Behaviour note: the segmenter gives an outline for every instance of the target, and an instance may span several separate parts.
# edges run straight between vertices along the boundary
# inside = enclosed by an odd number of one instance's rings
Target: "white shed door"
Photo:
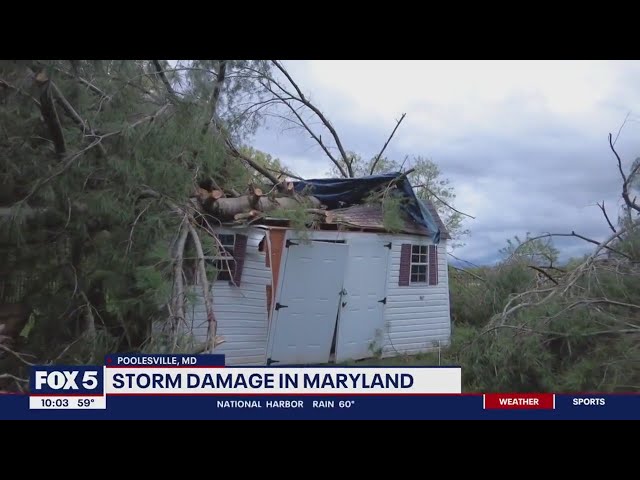
[[[344,285],[346,293],[342,300],[342,305],[338,327],[336,347],[336,362],[373,357],[372,343],[377,339],[380,344],[384,330],[384,313],[387,277],[387,267],[390,249],[387,242],[369,242],[352,243]]]
[[[328,363],[336,323],[344,277],[344,270],[347,259],[348,245],[314,241],[309,244],[294,239],[287,249],[283,278],[277,295],[273,321],[270,353],[266,364],[303,364]]]

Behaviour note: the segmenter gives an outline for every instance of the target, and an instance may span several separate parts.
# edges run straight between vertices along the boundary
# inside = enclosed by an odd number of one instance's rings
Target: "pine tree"
[[[192,62],[189,68],[210,70],[182,70],[163,61],[45,61],[0,61],[0,250],[3,261],[0,297],[0,346],[25,353],[28,357],[0,353],[0,372],[6,372],[7,389],[15,387],[11,376],[24,377],[25,357],[31,363],[100,361],[105,352],[140,350],[150,338],[152,322],[173,317],[171,298],[174,288],[175,244],[186,216],[182,211],[199,180],[211,178],[226,186],[241,185],[247,178],[247,167],[229,157],[222,138],[213,128],[204,128],[211,122],[214,91],[222,61]],[[217,115],[238,140],[255,128],[238,115],[238,100],[253,88],[242,80],[232,80],[222,96],[223,109]],[[227,74],[243,63],[226,64]],[[204,249],[216,249],[213,242],[203,241]]]

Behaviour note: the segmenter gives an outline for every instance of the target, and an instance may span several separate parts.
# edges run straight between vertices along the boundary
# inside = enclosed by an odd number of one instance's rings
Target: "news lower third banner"
[[[640,395],[568,394],[538,393],[462,394],[461,368],[457,367],[228,367],[223,355],[108,355],[103,366],[32,366],[28,395],[0,394],[0,419],[201,419],[206,420],[261,419],[527,419],[640,419]]]

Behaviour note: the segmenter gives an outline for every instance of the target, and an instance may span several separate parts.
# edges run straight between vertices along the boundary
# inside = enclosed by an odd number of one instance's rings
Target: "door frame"
[[[307,242],[311,244],[315,242],[322,243],[335,243],[339,245],[344,245],[350,248],[349,242],[343,240],[337,241],[311,238],[307,239],[301,239],[296,235],[291,235],[289,230],[284,238],[285,246],[280,262],[278,282],[277,288],[273,300],[271,319],[269,323],[267,335],[267,343],[264,362],[268,367],[267,360],[271,358],[274,345],[279,313],[275,308],[275,304],[278,303],[279,296],[282,294],[286,273],[286,268],[288,260],[289,249],[286,245],[288,241],[306,244]],[[341,307],[341,295],[338,299],[337,319],[339,324],[339,318]],[[345,273],[343,274],[341,283],[344,284]],[[334,333],[337,332],[337,325]]]
[[[387,333],[385,328],[386,324],[387,307],[388,299],[389,277],[389,273],[392,266],[392,259],[393,239],[389,238],[379,237],[375,239],[371,239],[371,243],[379,244],[383,247],[388,249],[386,256],[384,283],[382,298],[387,299],[387,301],[383,306],[381,313],[382,317],[382,348],[386,345],[387,341],[386,335]],[[340,330],[342,319],[342,306],[340,306],[338,316],[335,335],[336,335],[336,349],[335,356],[337,364],[338,354],[337,356]],[[346,288],[345,285],[348,273],[350,262],[348,261],[345,271],[343,284],[343,288]],[[350,246],[357,245],[358,241],[349,243]],[[391,247],[385,247],[387,243],[391,243]],[[370,243],[366,241],[362,243]],[[348,289],[347,291],[347,299],[348,297]]]

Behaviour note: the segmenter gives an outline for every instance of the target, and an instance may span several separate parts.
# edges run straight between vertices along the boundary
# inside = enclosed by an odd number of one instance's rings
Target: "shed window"
[[[410,273],[410,284],[419,283],[427,283],[429,263],[428,262],[428,249],[427,245],[412,245],[412,253]]]
[[[216,235],[218,242],[217,243],[218,254],[209,261],[214,267],[218,271],[216,281],[230,281],[236,268],[236,261],[234,257],[234,253],[236,240],[236,235],[232,234],[220,234]]]
[[[401,249],[398,286],[423,285],[438,285],[438,249],[437,245],[402,244]]]

